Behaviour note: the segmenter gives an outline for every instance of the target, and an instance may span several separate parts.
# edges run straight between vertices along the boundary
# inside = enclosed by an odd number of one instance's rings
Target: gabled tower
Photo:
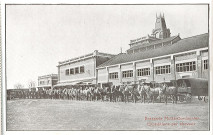
[[[155,29],[154,28],[152,32],[152,36],[153,36],[157,38],[162,39],[170,37],[170,29],[167,29],[165,20],[164,15],[165,14],[161,15],[161,13],[158,17],[156,13],[156,16]]]

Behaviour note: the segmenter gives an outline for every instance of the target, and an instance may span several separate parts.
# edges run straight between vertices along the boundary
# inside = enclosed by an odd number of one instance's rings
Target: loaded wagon
[[[208,81],[207,79],[197,78],[185,78],[181,79],[178,79],[177,82],[177,94],[180,98],[180,101],[186,100],[187,102],[191,102],[192,96],[198,96],[199,101],[200,100],[204,99],[205,102],[209,101],[208,100]],[[201,98],[202,97],[204,98]]]
[[[15,99],[16,98],[20,98],[18,99],[22,98],[25,98],[27,94],[28,92],[29,94],[29,89],[8,89],[7,92],[7,100]]]

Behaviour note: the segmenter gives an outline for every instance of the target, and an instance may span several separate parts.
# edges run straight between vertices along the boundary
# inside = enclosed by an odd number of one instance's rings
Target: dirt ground
[[[163,103],[145,103],[124,103],[122,102],[114,103],[109,102],[79,101],[57,100],[45,99],[19,99],[7,101],[7,113],[6,123],[7,121],[6,129],[9,130],[209,130],[209,104],[202,101],[194,101],[188,104],[184,103],[172,104],[170,103],[166,105]]]

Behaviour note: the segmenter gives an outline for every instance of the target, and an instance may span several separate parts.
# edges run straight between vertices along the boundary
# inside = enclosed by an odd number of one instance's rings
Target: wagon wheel
[[[203,98],[199,96],[198,95],[198,100],[202,100]]]
[[[191,94],[187,93],[189,94],[186,94],[186,101],[187,103],[191,103],[192,98]]]
[[[204,98],[204,102],[207,103],[208,101],[208,96],[205,96]]]
[[[184,101],[184,96],[183,95],[179,95],[179,101],[182,102]]]

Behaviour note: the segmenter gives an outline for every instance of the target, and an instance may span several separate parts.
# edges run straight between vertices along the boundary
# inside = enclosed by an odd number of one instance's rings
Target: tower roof
[[[159,17],[156,13],[156,17],[155,28],[154,30],[153,28],[152,35],[158,38],[161,38],[162,39],[170,37],[170,30],[168,29],[167,28],[165,20],[164,14],[162,14],[160,13]]]
[[[156,14],[156,16],[155,29],[153,30],[166,30],[167,29],[165,20],[164,15],[165,14],[161,15],[161,13],[158,17]]]

